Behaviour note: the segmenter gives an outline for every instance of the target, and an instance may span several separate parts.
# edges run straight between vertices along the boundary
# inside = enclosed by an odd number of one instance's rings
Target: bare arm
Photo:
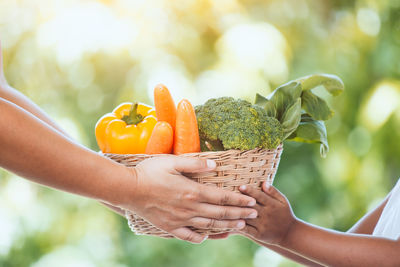
[[[66,137],[72,139],[64,130],[60,127],[43,111],[42,111],[40,107],[33,102],[27,97],[23,94],[11,87],[7,82],[3,74],[2,69],[2,55],[0,49],[0,97],[13,103],[22,108],[36,117],[47,124],[54,129]],[[103,202],[101,203],[106,206],[115,212],[121,215],[124,215],[124,211],[119,208]]]
[[[382,203],[377,207],[368,213],[357,222],[348,232],[356,234],[372,234],[373,231],[376,225],[387,202],[390,195],[388,195]],[[272,245],[266,243],[262,243],[256,240],[252,240],[259,244],[268,248],[278,253],[283,256],[292,260],[298,263],[308,266],[323,266],[319,264],[292,252],[284,248],[278,246]]]
[[[0,97],[13,103],[22,108],[45,123],[64,136],[72,140],[72,138],[60,127],[38,106],[34,103],[28,98],[24,95],[7,84],[7,83],[3,77],[3,83],[0,82]],[[121,215],[124,215],[124,211],[117,207],[112,206],[109,204],[101,202],[106,206],[115,212]]]
[[[61,134],[18,106],[6,100],[0,98],[0,112],[1,116],[0,125],[0,143],[2,148],[0,152],[0,165],[11,171],[36,182],[62,190],[101,200],[105,200],[109,203],[117,204],[118,200],[117,194],[123,194],[114,183],[126,183],[125,179],[131,179],[132,175],[123,166],[101,157],[95,153],[65,138]],[[110,177],[116,176],[121,177],[121,181],[106,179],[106,174]],[[113,188],[115,192],[106,189]]]
[[[287,200],[279,191],[272,187],[268,188],[263,188],[265,194],[250,188],[245,190],[244,192],[256,198],[261,203],[255,206],[260,216],[254,220],[247,220],[248,225],[244,231],[246,236],[250,236],[262,244],[300,263],[313,266],[400,266],[400,260],[398,256],[400,249],[400,240],[391,240],[383,238],[374,237],[370,235],[374,228],[387,201],[387,199],[373,211],[368,214],[358,223],[352,229],[353,233],[342,233],[325,229],[309,224],[297,219],[293,214]]]

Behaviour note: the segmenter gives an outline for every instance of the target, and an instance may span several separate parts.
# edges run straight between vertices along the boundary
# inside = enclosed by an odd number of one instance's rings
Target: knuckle
[[[230,200],[230,196],[229,195],[225,193],[226,194],[223,194],[220,200],[220,204],[223,205],[224,205],[228,204]]]
[[[219,218],[217,219],[223,219],[227,218],[229,213],[228,214],[228,210],[227,208],[222,208],[217,217]]]
[[[197,190],[193,190],[183,193],[182,198],[182,200],[192,202],[196,202],[198,200],[199,196],[199,191]]]
[[[206,227],[207,228],[214,228],[216,223],[216,220],[215,219],[211,219],[207,222]]]
[[[207,167],[207,163],[205,159],[198,159],[197,161],[198,167],[202,169]]]
[[[191,218],[192,216],[192,212],[190,210],[186,209],[180,209],[179,212],[179,216],[178,214],[177,218],[178,216],[181,221],[185,221]]]
[[[183,239],[186,241],[193,242],[194,242],[195,238],[193,232],[187,232],[189,233],[185,234]]]

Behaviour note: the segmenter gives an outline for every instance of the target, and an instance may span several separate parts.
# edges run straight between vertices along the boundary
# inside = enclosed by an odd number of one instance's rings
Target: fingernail
[[[264,182],[264,186],[267,191],[269,189],[271,185],[267,182]]]
[[[216,162],[213,160],[207,160],[207,167],[210,169],[214,169],[216,166]]]
[[[256,202],[253,198],[252,200],[248,202],[248,206],[253,206],[257,203]]]
[[[242,185],[238,188],[242,191],[245,191],[246,189],[246,185]]]
[[[253,219],[257,217],[257,212],[253,212],[249,214],[248,218],[252,218]]]
[[[245,226],[245,222],[241,221],[237,223],[237,228],[240,229],[244,228]]]

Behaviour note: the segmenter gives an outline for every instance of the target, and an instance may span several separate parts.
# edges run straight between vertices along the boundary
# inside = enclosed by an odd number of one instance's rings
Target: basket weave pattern
[[[217,164],[216,170],[209,172],[189,174],[184,175],[198,183],[221,188],[226,190],[238,192],[239,185],[249,185],[254,187],[261,188],[262,182],[266,181],[272,185],[279,163],[281,154],[283,149],[281,144],[276,150],[255,149],[246,151],[233,150],[210,152],[191,153],[180,155],[183,157],[194,157],[214,160]],[[172,237],[170,234],[156,227],[149,222],[130,211],[126,211],[126,216],[130,227],[133,232],[139,235],[152,235],[162,237]],[[133,154],[128,155],[116,154],[103,154],[107,157],[128,167],[134,167],[142,161],[149,158],[164,156],[166,155],[155,155]],[[231,231],[231,229],[192,229],[197,232],[208,235],[222,233]]]

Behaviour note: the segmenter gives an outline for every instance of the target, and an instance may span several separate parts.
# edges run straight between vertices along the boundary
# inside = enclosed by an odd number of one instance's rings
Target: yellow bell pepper
[[[114,109],[112,113],[109,113],[100,118],[96,125],[95,130],[96,139],[99,147],[103,153],[130,154],[144,154],[146,149],[147,144],[154,127],[157,122],[156,113],[153,107],[147,105],[142,103],[122,103]]]

